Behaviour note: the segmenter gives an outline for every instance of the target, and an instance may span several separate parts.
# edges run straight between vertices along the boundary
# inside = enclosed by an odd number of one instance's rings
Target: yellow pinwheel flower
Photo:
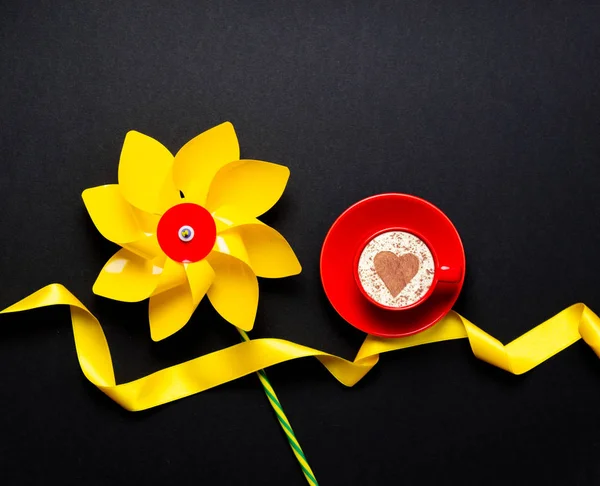
[[[300,273],[301,267],[291,247],[277,231],[256,219],[274,205],[282,195],[289,176],[289,168],[259,160],[241,160],[238,142],[232,123],[226,122],[197,136],[187,143],[173,156],[169,150],[152,138],[135,131],[129,132],[125,138],[119,163],[118,184],[100,186],[85,190],[82,195],[86,207],[95,225],[104,237],[122,247],[103,267],[93,287],[94,294],[125,302],[136,302],[149,298],[149,320],[152,339],[156,341],[166,338],[185,325],[205,294],[220,315],[235,326],[247,331],[253,327],[258,301],[257,277],[278,278]]]

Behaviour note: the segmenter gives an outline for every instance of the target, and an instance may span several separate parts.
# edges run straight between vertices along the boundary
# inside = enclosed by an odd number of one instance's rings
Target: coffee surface
[[[363,250],[358,260],[358,274],[360,282],[366,292],[372,299],[381,304],[389,307],[400,308],[408,306],[420,300],[427,292],[433,283],[434,271],[434,261],[430,250],[422,240],[411,233],[399,231],[391,231],[379,235],[370,241]]]

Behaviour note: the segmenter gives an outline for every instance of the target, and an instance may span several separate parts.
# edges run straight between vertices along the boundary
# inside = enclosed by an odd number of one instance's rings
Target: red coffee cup
[[[371,303],[383,309],[391,311],[405,311],[414,308],[423,303],[436,291],[444,291],[444,286],[438,286],[439,282],[454,284],[461,280],[463,272],[461,262],[453,261],[448,261],[441,264],[435,249],[424,236],[411,229],[399,227],[395,227],[382,230],[366,240],[360,247],[356,255],[354,265],[354,275],[355,281],[362,295]],[[388,235],[400,235],[401,239],[405,235],[412,237],[421,247],[427,250],[420,252],[426,255],[418,264],[430,263],[432,275],[425,275],[425,280],[428,280],[425,287],[420,287],[423,291],[413,294],[414,298],[408,300],[407,304],[394,306],[387,305],[374,297],[365,286],[364,281],[361,277],[361,256],[365,256],[365,249],[370,245]],[[408,252],[399,252],[393,248],[385,249],[381,253],[389,254],[392,260],[395,256],[398,260],[405,256],[415,254]],[[375,269],[371,269],[376,279],[381,281],[380,287],[384,296],[389,289],[385,282]],[[400,295],[423,270],[421,266],[412,278],[407,279],[406,284],[399,293]],[[397,300],[397,295],[392,297]],[[420,259],[417,255],[416,260]]]
[[[343,212],[333,224],[326,237],[322,248],[320,266],[322,283],[327,297],[340,316],[356,328],[368,333],[385,337],[402,337],[420,332],[434,325],[450,311],[461,290],[465,273],[465,258],[463,246],[456,228],[445,214],[434,205],[422,199],[411,195],[392,193],[373,196],[358,202]],[[391,305],[375,298],[367,292],[358,274],[360,257],[367,246],[380,235],[396,231],[411,235],[419,240],[421,249],[426,249],[431,256],[421,260],[420,265],[427,259],[431,276],[426,289],[410,302],[402,302],[403,306]],[[386,248],[400,258],[407,252],[401,249]]]

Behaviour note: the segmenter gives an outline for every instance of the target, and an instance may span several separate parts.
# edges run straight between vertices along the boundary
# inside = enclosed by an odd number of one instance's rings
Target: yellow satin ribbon
[[[349,361],[337,356],[281,339],[257,339],[235,345],[159,371],[128,383],[117,384],[107,341],[99,322],[83,304],[61,284],[51,284],[6,309],[0,313],[18,312],[54,305],[69,305],[70,309],[76,349],[80,366],[87,379],[124,408],[131,411],[144,410],[192,395],[279,363],[308,356],[315,356],[339,382],[352,387],[375,366],[381,353],[430,343],[467,338],[476,357],[513,374],[523,374],[582,338],[600,358],[600,318],[583,304],[572,305],[507,345],[501,343],[458,314],[452,311],[434,327],[410,337],[392,339],[367,336],[354,361]]]

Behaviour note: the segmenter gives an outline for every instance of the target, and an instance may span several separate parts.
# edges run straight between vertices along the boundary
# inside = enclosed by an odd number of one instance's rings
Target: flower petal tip
[[[158,330],[150,325],[150,334],[152,341],[157,342],[159,342],[169,337],[174,334],[174,332],[170,333],[165,333],[161,331],[163,330]]]
[[[102,194],[103,189],[115,185],[113,184],[107,184],[84,189],[81,194],[82,199],[86,205],[91,202],[97,197],[101,197],[105,194]],[[110,191],[110,189],[105,189],[105,191]]]
[[[231,162],[219,169],[211,183],[206,202],[206,206],[211,212],[227,206],[242,208],[247,216],[257,217],[269,210],[281,197],[287,184],[290,174],[290,170],[287,166],[259,160],[244,159]]]
[[[125,135],[124,141],[131,141],[131,139],[136,138],[150,139],[154,140],[153,138],[148,136],[143,133],[136,130],[129,130]]]
[[[81,196],[85,204],[85,202],[86,198],[90,196],[89,195],[90,191],[94,188],[87,188],[82,191]]]
[[[288,276],[295,276],[301,274],[302,270],[302,267],[299,261],[296,258],[296,264],[290,270],[290,275]]]
[[[190,319],[196,307],[194,304],[191,293],[187,285],[181,285],[176,287],[151,296],[149,302],[149,321],[151,337],[153,341],[160,341],[170,336],[178,331],[186,325]]]
[[[152,315],[150,315],[149,325],[150,329],[150,336],[153,342],[157,342],[161,341],[169,337],[174,334],[181,329],[183,325],[179,327],[177,326],[167,326],[157,323],[152,320]]]
[[[101,270],[93,286],[93,292],[97,295],[114,300],[125,302],[141,302],[150,296],[156,287],[158,276],[153,274],[151,262],[125,249],[121,249],[111,257]]]
[[[253,329],[254,325],[254,320],[253,318],[251,322],[239,322],[234,324],[232,323],[234,326],[246,332],[250,332]]]
[[[172,183],[169,185],[174,156],[165,146],[153,138],[133,130],[126,133],[121,152],[118,170],[118,177],[119,187],[124,198],[132,205],[145,212],[159,214],[179,196]]]

